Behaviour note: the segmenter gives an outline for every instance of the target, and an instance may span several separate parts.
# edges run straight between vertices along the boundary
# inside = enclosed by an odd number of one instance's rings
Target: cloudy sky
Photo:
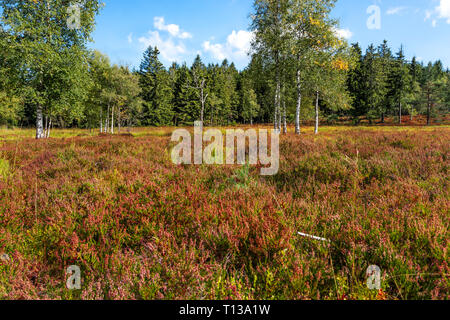
[[[139,66],[143,51],[150,45],[158,47],[161,52],[161,59],[167,67],[173,61],[191,63],[196,55],[200,54],[205,62],[220,62],[225,58],[235,62],[238,68],[245,68],[249,59],[247,53],[252,36],[248,29],[250,22],[249,15],[252,5],[252,0],[106,0],[106,5],[97,20],[97,28],[94,34],[94,42],[91,46],[109,55],[114,63],[126,64],[135,67]],[[395,50],[403,44],[409,59],[414,55],[424,61],[440,59],[450,68],[450,0],[338,0],[333,16],[340,19],[340,29],[336,31],[350,42],[360,42],[364,48],[372,42],[377,44],[387,39]]]

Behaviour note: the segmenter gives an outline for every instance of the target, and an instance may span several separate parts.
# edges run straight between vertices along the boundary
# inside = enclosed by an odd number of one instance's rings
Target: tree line
[[[158,48],[150,46],[144,53],[141,64],[137,70],[112,64],[106,55],[86,47],[101,5],[97,0],[84,1],[80,29],[70,29],[67,24],[67,0],[32,1],[0,0],[2,11],[0,23],[0,125],[28,127],[36,126],[36,138],[49,138],[52,128],[76,127],[98,129],[104,133],[120,132],[124,126],[176,126],[191,125],[198,119],[209,125],[221,125],[273,123],[276,130],[287,132],[288,124],[295,124],[296,133],[301,133],[301,124],[306,120],[314,120],[316,133],[321,119],[333,123],[344,117],[352,118],[355,124],[366,119],[370,122],[384,122],[387,117],[396,117],[400,124],[405,116],[426,115],[428,124],[450,111],[450,71],[439,61],[425,65],[414,58],[409,62],[402,47],[394,55],[386,40],[378,46],[370,45],[364,53],[358,43],[350,45],[338,35],[338,22],[329,16],[336,0],[255,0],[251,16],[251,29],[255,35],[252,45],[250,64],[243,70],[238,70],[233,63],[225,60],[220,64],[204,64],[198,55],[192,65],[174,63],[166,69],[160,60]]]
[[[364,55],[358,44],[353,44],[352,48],[356,58],[356,64],[349,72],[347,79],[347,88],[352,99],[352,107],[350,115],[357,120],[365,117],[371,122],[378,120],[384,124],[386,116],[396,116],[400,125],[405,114],[413,117],[417,115],[426,115],[428,125],[432,123],[432,118],[437,118],[441,115],[449,114],[450,108],[450,70],[445,70],[441,61],[431,62],[426,65],[417,61],[414,56],[410,62],[405,59],[404,51],[402,46],[397,53],[393,54],[386,40],[377,47],[370,45]]]

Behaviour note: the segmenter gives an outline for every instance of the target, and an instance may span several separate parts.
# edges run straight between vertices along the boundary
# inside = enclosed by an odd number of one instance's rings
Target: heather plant
[[[37,141],[29,138],[6,139],[0,147],[1,158],[14,165],[14,179],[0,179],[0,251],[9,254],[10,261],[0,261],[0,298],[7,299],[446,299],[448,295],[448,228],[449,190],[448,167],[450,132],[448,128],[367,128],[325,127],[319,137],[306,127],[302,138],[290,133],[280,138],[280,170],[276,176],[259,176],[260,164],[243,166],[175,165],[170,161],[171,135],[151,134],[162,129],[140,129],[132,135],[77,136],[67,137],[65,132],[54,131],[54,135],[62,138]],[[367,289],[366,271],[371,264],[381,268],[381,291]],[[68,290],[66,270],[72,264],[81,269],[82,285],[81,290]],[[299,232],[329,239],[329,243],[299,236]]]

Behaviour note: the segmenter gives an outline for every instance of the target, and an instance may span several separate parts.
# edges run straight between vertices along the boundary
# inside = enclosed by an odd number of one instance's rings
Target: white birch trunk
[[[295,121],[295,133],[297,134],[301,134],[300,118],[301,108],[302,99],[301,88],[301,72],[300,67],[297,71],[297,103]]]
[[[315,116],[315,134],[318,134],[319,132],[319,93],[320,92],[316,91],[316,99]]]
[[[111,134],[114,134],[114,105],[112,106],[111,115]]]
[[[275,96],[275,114],[274,119],[275,117],[274,123],[274,127],[277,132],[281,132],[281,112],[280,93],[281,89],[280,85],[280,81],[279,74],[277,74],[277,82]]]
[[[107,115],[106,116],[105,123],[106,121],[105,126],[105,133],[108,133],[109,128],[109,124],[110,110],[110,103],[108,103]]]
[[[52,125],[52,119],[51,117],[49,123],[48,127],[46,139],[47,137],[47,139],[51,137],[50,136]]]
[[[40,139],[44,138],[43,125],[43,113],[42,106],[40,105],[37,106],[36,115],[36,139]]]
[[[280,93],[278,101],[279,102],[278,107],[278,132],[281,133],[282,125],[282,112],[281,95],[281,90]]]
[[[100,117],[100,133],[103,133],[103,112],[101,108]]]
[[[44,128],[43,133],[45,139],[47,137],[48,127],[48,116],[46,115],[44,115]]]
[[[275,108],[274,119],[274,129],[275,131],[278,130],[278,116],[277,99],[277,93],[275,93],[275,106],[274,110]]]
[[[121,110],[119,105],[118,107],[118,131],[119,135],[121,131]]]

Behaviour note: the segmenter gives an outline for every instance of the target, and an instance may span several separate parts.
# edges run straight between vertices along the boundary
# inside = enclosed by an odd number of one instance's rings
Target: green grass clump
[[[0,179],[4,179],[5,180],[9,177],[10,173],[10,168],[9,161],[5,159],[0,158]]]

